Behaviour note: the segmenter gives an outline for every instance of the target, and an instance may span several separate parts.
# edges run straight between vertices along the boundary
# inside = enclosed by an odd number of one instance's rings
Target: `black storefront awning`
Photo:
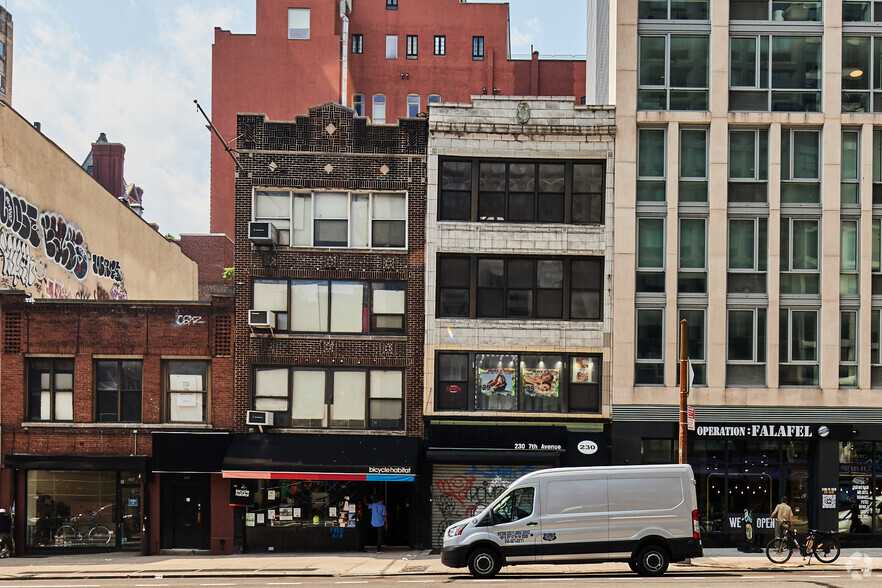
[[[234,434],[222,464],[224,478],[245,479],[357,480],[374,481],[413,481],[417,467],[419,448],[419,438],[396,436],[310,434]]]
[[[222,462],[230,443],[231,434],[224,432],[156,432],[152,434],[153,451],[152,472],[157,473],[220,473],[222,469]]]
[[[146,472],[148,458],[144,456],[92,456],[11,454],[4,457],[4,467],[25,470],[73,470],[96,471],[125,470]]]

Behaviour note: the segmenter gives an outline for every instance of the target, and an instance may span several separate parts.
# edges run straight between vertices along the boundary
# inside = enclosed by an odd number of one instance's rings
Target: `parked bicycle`
[[[112,532],[105,526],[97,522],[99,513],[109,506],[105,506],[97,511],[91,511],[83,513],[71,518],[64,524],[58,528],[55,534],[55,545],[71,545],[82,544],[105,545],[110,543],[112,539]]]
[[[782,564],[789,560],[795,548],[804,558],[813,556],[823,563],[832,563],[840,556],[841,546],[837,537],[837,533],[814,530],[810,530],[803,542],[799,541],[795,532],[791,529],[785,529],[784,537],[771,540],[766,547],[766,554],[771,563]]]

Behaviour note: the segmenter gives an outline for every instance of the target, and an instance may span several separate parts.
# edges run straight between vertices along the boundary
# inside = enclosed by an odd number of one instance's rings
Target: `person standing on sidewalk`
[[[793,512],[791,508],[787,503],[787,496],[781,497],[781,498],[779,503],[770,515],[771,518],[776,520],[775,533],[776,538],[782,538],[787,529],[792,528],[793,522]]]
[[[12,531],[12,520],[6,509],[0,507],[0,557],[10,557],[13,550]]]
[[[378,499],[374,496],[371,496],[371,500],[368,506],[371,512],[371,525],[377,530],[377,553],[381,553],[382,549],[384,534],[384,530],[388,528],[387,517],[387,511],[382,499]]]

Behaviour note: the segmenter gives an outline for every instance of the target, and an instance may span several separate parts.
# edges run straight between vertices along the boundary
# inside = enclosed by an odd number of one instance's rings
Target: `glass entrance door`
[[[784,488],[782,488],[783,495],[788,497],[788,501],[793,511],[793,518],[795,530],[801,533],[807,532],[808,528],[808,520],[809,514],[807,501],[809,492],[809,476],[807,467],[797,466],[785,466],[783,480]]]

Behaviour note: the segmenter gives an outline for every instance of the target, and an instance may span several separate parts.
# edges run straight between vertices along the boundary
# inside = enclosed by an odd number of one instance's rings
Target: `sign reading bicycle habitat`
[[[784,425],[762,424],[755,424],[751,425],[701,425],[696,427],[696,435],[705,437],[749,438],[753,437],[764,438],[772,437],[785,438],[809,438],[813,436],[812,426],[806,425]]]

